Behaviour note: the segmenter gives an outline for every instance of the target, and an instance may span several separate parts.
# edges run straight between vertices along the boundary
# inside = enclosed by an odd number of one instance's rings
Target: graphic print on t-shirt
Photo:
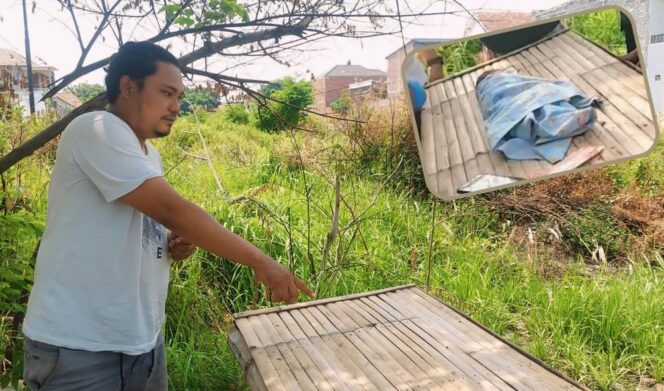
[[[142,242],[144,250],[148,252],[158,259],[162,259],[166,257],[165,250],[163,246],[166,236],[166,231],[165,227],[146,215],[143,215],[143,240]]]

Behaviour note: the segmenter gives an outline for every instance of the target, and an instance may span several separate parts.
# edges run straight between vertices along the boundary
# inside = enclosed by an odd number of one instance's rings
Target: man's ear
[[[130,98],[135,92],[137,87],[135,81],[131,79],[128,75],[122,75],[119,81],[119,94],[121,98],[126,100]]]

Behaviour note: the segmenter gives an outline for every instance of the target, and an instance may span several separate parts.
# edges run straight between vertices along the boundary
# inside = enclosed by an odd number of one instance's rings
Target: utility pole
[[[30,113],[34,115],[35,111],[34,91],[32,67],[29,36],[28,29],[27,15],[26,6],[26,0],[22,0],[24,21],[25,49],[26,55],[27,69],[29,96]]]

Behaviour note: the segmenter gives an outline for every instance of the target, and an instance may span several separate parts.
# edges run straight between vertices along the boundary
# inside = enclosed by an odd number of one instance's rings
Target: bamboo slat
[[[605,50],[572,32],[564,31],[511,53],[472,68],[459,74],[428,84],[427,89],[432,109],[427,119],[423,120],[422,131],[426,138],[422,143],[425,171],[430,189],[438,191],[436,195],[446,198],[458,198],[457,189],[478,174],[491,174],[524,178],[548,170],[552,165],[543,160],[522,161],[506,160],[502,154],[490,152],[485,126],[477,100],[474,88],[478,76],[486,70],[513,68],[520,72],[549,79],[570,80],[588,95],[600,97],[605,104],[597,110],[598,122],[584,134],[573,138],[569,152],[573,152],[587,145],[604,145],[604,151],[586,165],[625,159],[645,152],[655,144],[656,132],[643,76],[640,72],[622,62]],[[434,159],[436,175],[432,174]],[[435,146],[427,146],[433,140]]]
[[[605,114],[604,110],[605,106],[601,109],[596,111],[598,116],[598,120],[595,127],[605,146],[616,145],[616,149],[614,152],[622,157],[633,156],[632,150],[639,150],[639,146],[619,127]],[[582,89],[581,90],[590,95],[596,95],[595,89],[577,74],[569,79]],[[563,70],[566,65],[562,59],[556,56],[551,56],[551,61],[547,66],[559,75],[566,74]],[[538,47],[523,53],[531,54],[538,57],[547,57]]]
[[[653,140],[649,135],[650,131],[654,136],[654,125],[651,118],[648,124],[643,122],[643,118],[638,114],[633,118],[630,116],[635,114],[633,107],[618,94],[608,88],[604,81],[596,78],[592,73],[592,69],[582,67],[588,62],[581,60],[584,56],[574,55],[564,58],[560,56],[561,50],[559,46],[544,42],[539,48],[546,50],[555,51],[559,52],[560,62],[567,66],[576,70],[577,74],[571,77],[572,81],[578,84],[585,84],[592,95],[597,95],[602,97],[604,101],[600,111],[608,117],[628,139],[632,139],[638,145],[634,146],[632,142],[630,150],[631,155],[637,155],[642,153],[652,146]],[[648,131],[650,125],[653,129]],[[568,51],[573,54],[575,51]],[[579,81],[583,78],[584,82]],[[633,121],[639,121],[638,124]]]
[[[325,377],[332,388],[336,390],[347,390],[351,389],[349,385],[351,378],[348,370],[341,364],[342,359],[336,356],[329,347],[330,343],[330,334],[310,311],[311,307],[306,307],[292,312],[299,325],[308,322],[316,334],[309,337],[312,345],[307,345],[308,352],[310,357],[315,360],[321,372]]]
[[[425,175],[431,175],[437,173],[435,148],[437,144],[435,141],[434,130],[434,120],[432,110],[423,110],[421,116],[421,132],[422,154],[421,158],[423,170]]]
[[[594,145],[602,145],[606,148],[600,154],[589,163],[598,163],[627,157],[628,152],[619,144],[615,142],[615,139],[607,133],[605,129],[599,123],[595,123],[592,128],[587,131],[582,137],[588,143]],[[547,75],[553,79],[560,79],[566,77],[564,73],[554,64],[552,60],[548,60],[541,62],[528,50],[520,53],[519,55],[524,61],[528,61],[532,64],[536,63],[540,65],[540,71]],[[575,142],[579,148],[586,143],[578,143],[575,137]],[[583,90],[582,86],[576,86]]]
[[[620,111],[631,117],[635,123],[639,125],[650,138],[654,140],[655,130],[654,125],[652,122],[652,112],[647,97],[644,79],[642,75],[639,80],[632,82],[630,88],[626,88],[625,83],[621,81],[622,77],[616,78],[610,75],[607,69],[615,69],[615,64],[621,64],[618,60],[602,50],[589,50],[584,57],[580,52],[585,46],[581,44],[582,39],[572,35],[563,35],[559,38],[568,44],[572,49],[572,55],[578,60],[580,56],[588,60],[591,64],[584,74],[591,76],[598,87],[603,87],[603,91],[608,94],[612,94],[612,101],[617,105],[624,108]],[[621,70],[627,74],[635,75],[635,72],[626,65],[622,64]],[[634,90],[640,91],[637,94]]]
[[[251,390],[495,390],[564,390],[584,388],[547,367],[536,359],[519,350],[431,296],[412,286],[407,286],[368,293],[312,302],[305,306],[284,306],[277,311],[261,310],[236,315],[234,327],[229,336],[229,342],[245,372]]]
[[[288,312],[276,314],[276,317],[271,317],[272,322],[276,325],[282,326],[282,333],[292,338],[291,349],[312,382],[322,390],[332,390],[333,388],[328,378],[322,373],[328,368],[324,360],[322,360],[311,342],[304,333],[299,325]]]

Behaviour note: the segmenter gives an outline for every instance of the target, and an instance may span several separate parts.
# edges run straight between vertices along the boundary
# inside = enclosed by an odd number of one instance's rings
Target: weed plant
[[[228,228],[245,237],[304,279],[323,298],[413,283],[445,299],[497,333],[518,344],[557,369],[595,389],[635,388],[643,379],[660,384],[664,382],[664,277],[662,256],[633,256],[622,269],[610,268],[608,259],[589,275],[583,255],[557,260],[544,252],[535,254],[510,240],[513,226],[487,205],[482,197],[435,205],[427,193],[414,191],[410,181],[415,174],[416,154],[408,147],[409,124],[397,119],[401,114],[387,112],[371,113],[365,128],[346,129],[323,123],[316,123],[317,133],[295,132],[268,133],[230,121],[225,113],[207,113],[185,117],[176,123],[172,136],[153,142],[162,155],[167,179],[182,194],[210,212]],[[244,389],[243,374],[225,339],[232,325],[232,313],[271,306],[263,291],[255,287],[252,272],[199,250],[189,259],[173,263],[164,331],[172,390]],[[14,284],[18,275],[24,288],[31,282],[31,257],[45,214],[46,191],[52,159],[45,153],[29,158],[5,174],[6,190],[1,194],[13,208],[3,213],[15,221],[33,221],[36,226],[11,224],[8,218],[0,219],[2,265],[0,284]],[[13,320],[24,308],[12,306],[17,293],[7,296],[3,287],[0,308],[1,348],[16,337],[11,334]],[[335,180],[340,181],[339,229],[329,247],[325,245],[334,212]],[[586,242],[607,234],[610,241],[624,234],[593,225],[583,228]],[[21,353],[8,357],[13,367],[2,376],[17,382],[21,366]],[[637,175],[657,174],[660,154],[643,158],[650,169]],[[630,183],[636,180],[629,167],[617,167],[614,176]],[[370,144],[352,146],[358,134]],[[208,157],[223,187],[214,180]],[[394,124],[390,129],[381,129],[377,123]],[[202,147],[201,136],[205,139],[208,149]],[[410,174],[398,171],[408,166]],[[35,130],[44,124],[28,125]]]
[[[574,31],[587,38],[605,47],[616,55],[621,55],[626,54],[626,42],[624,33],[620,28],[620,12],[616,10],[603,10],[605,11],[594,12],[566,19],[565,24]],[[632,26],[635,33],[636,33],[636,27]]]

